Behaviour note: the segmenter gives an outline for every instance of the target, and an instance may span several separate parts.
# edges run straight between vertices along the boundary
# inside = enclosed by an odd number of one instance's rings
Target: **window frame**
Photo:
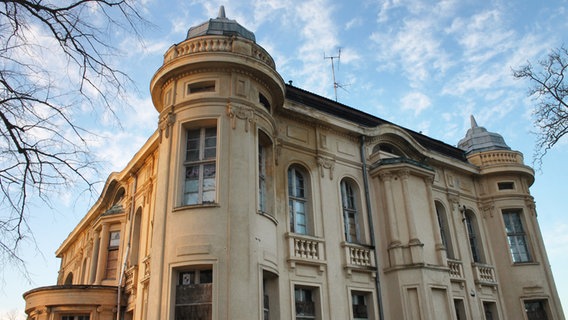
[[[288,210],[290,222],[290,232],[297,234],[308,235],[312,235],[313,231],[311,207],[311,198],[310,177],[308,171],[302,166],[294,164],[289,167],[287,171]],[[303,215],[304,224],[299,223],[299,217]],[[296,209],[300,206],[303,208],[303,213]],[[301,180],[296,179],[301,176]],[[304,230],[299,230],[302,226]],[[299,185],[301,181],[301,187]]]
[[[534,262],[528,235],[526,231],[525,223],[523,217],[523,211],[520,209],[503,209],[502,213],[504,229],[507,244],[509,248],[510,257],[513,264],[517,264],[530,263]],[[516,217],[517,221],[512,221],[511,218],[505,218],[507,217]],[[518,249],[524,249],[524,258],[522,253]],[[516,230],[518,226],[521,230]],[[519,260],[515,257],[519,255]]]
[[[274,159],[273,142],[269,135],[264,130],[258,129],[257,132],[257,175],[258,179],[257,191],[258,189],[257,198],[257,209],[259,214],[266,215],[275,221],[274,206]]]
[[[178,306],[180,307],[188,305],[208,305],[209,313],[211,317],[210,319],[214,319],[214,299],[215,271],[213,265],[193,265],[189,266],[186,266],[174,269],[172,280],[172,297],[171,310],[174,320],[176,317]],[[209,291],[208,296],[209,294],[210,301],[195,301],[188,304],[178,303],[178,295],[180,290],[179,286],[194,286],[199,290],[198,286],[202,285],[209,285],[204,289]],[[189,283],[185,284],[182,284],[183,278],[185,274],[188,274]],[[210,281],[201,277],[204,272],[209,273]]]
[[[321,303],[322,299],[320,295],[321,293],[320,287],[316,285],[302,284],[297,283],[292,285],[292,309],[293,319],[298,320],[321,320],[322,316]],[[310,299],[313,306],[313,314],[298,314],[298,307],[297,292],[299,290],[311,293],[310,294]]]
[[[553,319],[549,306],[548,299],[544,298],[529,298],[531,299],[526,299],[522,300],[522,306],[524,310],[524,314],[527,320],[549,320]],[[542,312],[544,312],[544,318],[540,318],[540,319],[529,316],[529,311],[527,308],[527,304],[530,303],[538,303],[540,304],[542,308]]]
[[[465,209],[464,216],[464,222],[466,227],[466,231],[468,236],[468,240],[472,261],[475,263],[485,263],[485,259],[479,226],[478,224],[477,217],[473,211],[469,209]]]
[[[349,178],[343,178],[340,183],[340,196],[342,211],[345,242],[351,243],[362,244],[364,235],[363,228],[364,224],[361,209],[360,197],[358,193],[359,189],[355,181]],[[352,228],[350,215],[353,215],[353,223],[356,230],[351,230]],[[354,238],[353,240],[353,231],[354,231]]]
[[[208,206],[217,204],[218,190],[218,182],[219,176],[218,172],[219,154],[219,128],[216,118],[211,120],[197,121],[187,123],[182,126],[184,128],[182,136],[184,143],[182,147],[181,160],[181,185],[180,206]],[[195,132],[198,131],[197,144],[197,148],[190,148],[190,132]],[[210,178],[206,177],[206,170],[213,169],[213,173]],[[206,139],[210,139],[214,138],[214,144],[206,145]],[[197,154],[197,158],[191,159],[190,153]],[[190,168],[196,168],[197,172],[189,173]],[[214,148],[214,155],[206,155]],[[215,134],[207,136],[207,130]],[[195,181],[196,186],[190,185],[191,181]],[[187,176],[193,174],[192,180]],[[193,142],[195,143],[196,140],[194,135]],[[191,200],[189,197],[197,197]]]
[[[456,259],[455,252],[453,246],[453,239],[451,233],[447,212],[445,207],[441,201],[435,199],[434,203],[435,205],[436,217],[438,221],[438,224],[441,240],[446,250],[446,254],[447,258],[452,260]]]

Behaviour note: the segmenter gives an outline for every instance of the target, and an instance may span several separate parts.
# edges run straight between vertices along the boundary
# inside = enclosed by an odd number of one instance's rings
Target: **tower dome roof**
[[[187,39],[193,38],[206,35],[225,35],[229,36],[236,35],[255,42],[255,37],[254,33],[248,30],[234,20],[226,18],[224,6],[219,7],[219,13],[217,18],[210,19],[202,24],[192,27],[188,31],[186,40]]]
[[[497,133],[489,132],[483,127],[478,126],[472,114],[471,118],[471,128],[467,132],[465,137],[459,141],[458,146],[468,154],[479,152],[494,150],[512,150],[505,142],[502,136]]]

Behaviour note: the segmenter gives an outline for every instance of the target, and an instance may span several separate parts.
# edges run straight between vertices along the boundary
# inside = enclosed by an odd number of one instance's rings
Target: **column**
[[[102,227],[98,253],[98,260],[95,281],[95,285],[100,285],[106,272],[107,252],[109,240],[109,223],[103,223]]]

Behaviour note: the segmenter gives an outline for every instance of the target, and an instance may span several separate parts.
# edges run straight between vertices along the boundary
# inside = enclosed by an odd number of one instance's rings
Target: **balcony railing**
[[[374,255],[371,247],[366,246],[358,244],[345,242],[341,244],[343,245],[346,263],[345,268],[350,275],[353,270],[372,272],[376,272],[376,264]]]
[[[289,233],[287,235],[289,251],[288,259],[292,268],[295,267],[295,263],[315,264],[319,264],[321,265],[326,263],[324,249],[324,241],[323,239],[305,235]]]
[[[345,254],[348,266],[353,267],[361,267],[365,268],[370,267],[374,267],[376,266],[373,253],[371,248],[357,244],[351,243],[342,243],[345,250]]]
[[[493,266],[484,264],[475,263],[471,266],[473,267],[474,279],[477,284],[488,285],[492,286],[497,284],[497,280],[495,275],[495,271]]]
[[[136,292],[137,285],[138,281],[138,266],[136,265],[137,266],[133,266],[126,270],[125,275],[125,292],[129,294],[135,294]]]
[[[464,278],[463,265],[461,261],[449,259],[447,261],[449,269],[450,278],[454,280],[464,280]]]

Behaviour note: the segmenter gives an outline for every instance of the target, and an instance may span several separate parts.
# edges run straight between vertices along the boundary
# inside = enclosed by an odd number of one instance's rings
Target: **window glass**
[[[470,248],[472,256],[474,262],[482,262],[482,259],[480,253],[478,234],[475,218],[474,214],[471,211],[467,210],[465,214],[465,221],[467,229],[469,240]]]
[[[212,286],[213,278],[211,269],[205,270],[191,270],[179,272],[176,286],[175,309],[175,320],[208,320],[212,319]]]
[[[340,185],[341,191],[341,196],[343,209],[344,223],[344,230],[345,238],[347,242],[360,242],[359,231],[359,214],[356,205],[355,195],[354,188],[351,182],[345,180],[342,180]]]
[[[527,316],[527,320],[548,320],[547,309],[545,300],[528,300],[530,301],[525,301],[525,309]]]
[[[352,295],[352,307],[353,319],[356,320],[364,320],[369,319],[369,312],[367,306],[367,304],[368,294],[357,292],[353,292]]]
[[[186,144],[185,175],[183,201],[183,205],[189,205],[209,203],[214,203],[216,196],[216,160],[217,138],[217,131],[216,127],[209,127],[207,128],[194,128],[187,130]]]
[[[295,303],[296,319],[300,320],[309,319],[315,319],[316,312],[315,309],[315,304],[313,298],[313,290],[306,288],[295,288]]]
[[[303,234],[308,234],[307,200],[305,190],[305,182],[304,173],[297,168],[293,167],[288,170],[289,207],[290,213],[290,227],[292,232]]]
[[[528,262],[531,261],[527,243],[525,231],[524,231],[521,219],[521,214],[517,211],[507,211],[503,213],[503,217],[509,246],[513,262],[516,263]]]

